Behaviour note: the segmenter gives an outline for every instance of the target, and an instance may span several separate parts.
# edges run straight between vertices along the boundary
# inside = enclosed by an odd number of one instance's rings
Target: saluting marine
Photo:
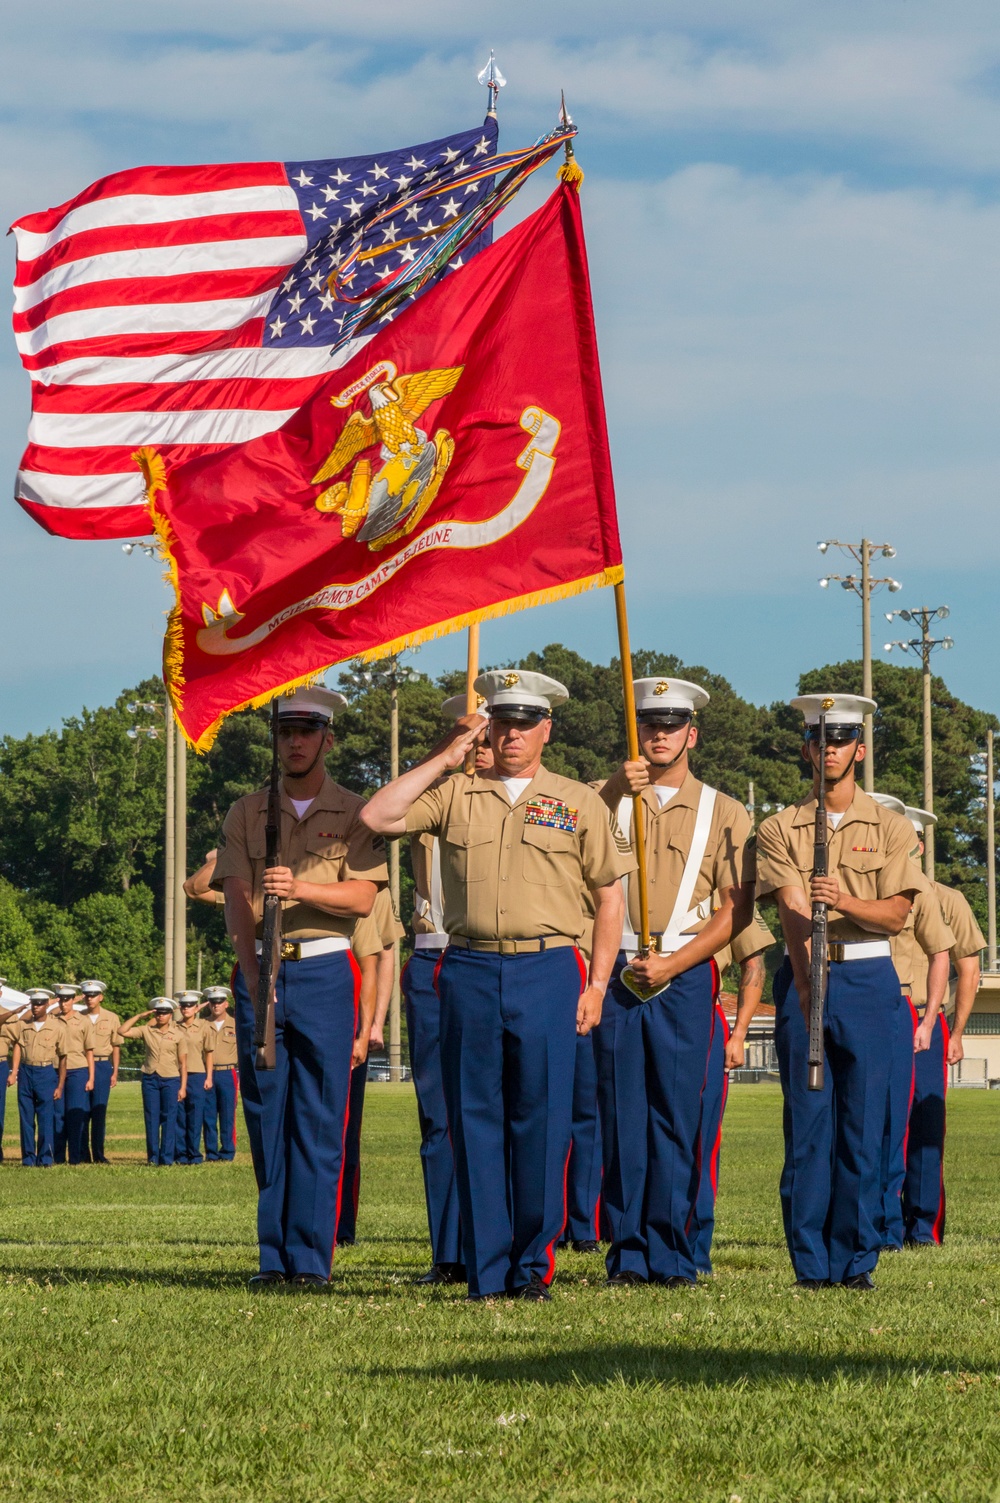
[[[79,984],[87,1009],[82,1015],[86,1024],[94,1060],[94,1083],[89,1099],[89,1111],[84,1130],[84,1159],[105,1165],[109,1162],[105,1153],[107,1111],[111,1090],[117,1085],[122,1037],[120,1030],[121,1020],[117,1014],[102,1005],[107,985],[98,979],[86,979]]]
[[[121,1025],[120,1032],[123,1038],[138,1037],[144,1045],[144,1060],[141,1069],[142,1102],[144,1115],[147,1161],[150,1166],[171,1166],[175,1157],[178,1107],[184,1101],[187,1091],[187,1038],[183,1029],[174,1023],[174,1004],[169,997],[160,996],[152,999],[150,1008],[134,1016]],[[151,1016],[153,1022],[136,1027],[140,1020]]]
[[[432,834],[440,841],[444,931],[450,936],[438,973],[443,1084],[455,1160],[469,1298],[515,1297],[547,1301],[564,1213],[564,1173],[570,1144],[576,1037],[596,1024],[621,934],[622,897],[619,877],[635,864],[617,848],[606,811],[592,789],[543,769],[541,755],[551,733],[551,709],[569,699],[565,687],[541,674],[511,670],[482,673],[474,683],[487,702],[494,768],[471,776],[445,777],[484,734],[481,716],[468,717],[421,763],[376,793],[361,817],[383,835]],[[588,978],[577,946],[587,924],[579,894],[586,884],[594,904],[593,954]]]
[[[235,1020],[228,1008],[231,995],[227,987],[212,986],[204,989],[203,996],[209,1008],[208,1025],[214,1032],[212,1089],[206,1091],[204,1130],[205,1158],[209,1162],[234,1160],[236,1148],[236,1104],[238,1092],[237,1063],[237,1045]]]
[[[226,815],[212,884],[225,893],[227,927],[239,961],[234,981],[241,1094],[257,1184],[260,1270],[250,1281],[253,1289],[290,1285],[302,1289],[328,1287],[335,1237],[352,1064],[362,1057],[355,1037],[360,978],[350,947],[356,920],[370,913],[379,887],[388,881],[383,846],[360,821],[361,798],[336,784],[326,773],[323,759],[333,745],[332,718],[347,702],[336,692],[317,687],[299,690],[278,702],[278,751],[282,772],[280,838],[281,865],[265,870],[267,789],[240,799]],[[256,1070],[252,1035],[265,893],[282,898],[282,957],[275,984],[276,1067],[272,1070]]]
[[[213,1070],[216,1033],[207,1019],[198,1016],[204,1004],[202,993],[196,990],[185,990],[175,995],[175,1002],[180,1006],[181,1016],[179,1026],[185,1035],[187,1046],[187,1092],[178,1108],[174,1162],[185,1165],[196,1165],[203,1162],[201,1140],[209,1094],[213,1089]]]
[[[881,1162],[892,1053],[902,999],[888,938],[902,929],[916,894],[929,886],[914,861],[914,835],[905,819],[880,805],[856,786],[855,767],[865,756],[862,732],[864,715],[877,709],[873,701],[856,696],[813,694],[791,701],[806,719],[802,755],[812,772],[813,790],[807,797],[762,821],[757,834],[758,898],[776,902],[788,953],[773,983],[777,1047],[784,1098],[785,1163],[780,1186],[786,1238],[798,1284],[809,1289],[837,1283],[853,1289],[870,1289],[880,1250]],[[829,974],[824,1011],[825,1068],[823,1091],[808,1090],[808,1023],[812,902],[826,903],[829,914]],[[825,768],[829,834],[829,876],[813,875],[821,713],[827,715]]]
[[[950,1026],[944,1011],[935,1010],[935,983],[922,954],[914,956],[911,1001],[919,1017],[922,1013],[927,1047],[915,1056],[914,1085],[906,1145],[906,1173],[901,1197],[906,1245],[939,1245],[944,1238],[946,1202],[943,1169],[948,1068],[965,1057],[962,1039],[980,984],[980,952],[987,944],[964,894],[935,880],[932,887],[954,941],[947,957],[955,972],[954,1016]],[[921,856],[925,826],[936,823],[936,816],[918,808],[907,806],[904,813],[918,835]]]
[[[680,679],[650,677],[634,682],[641,758],[627,763],[602,787],[602,797],[635,850],[633,794],[642,796],[651,929],[658,946],[644,959],[638,959],[640,916],[637,883],[628,882],[628,922],[596,1041],[600,1108],[604,1139],[604,1196],[612,1238],[606,1266],[610,1285],[652,1283],[675,1287],[694,1285],[698,1270],[690,1235],[701,1171],[702,1091],[709,1056],[719,976],[714,956],[749,924],[753,909],[753,856],[749,815],[741,804],[694,778],[687,760],[698,739],[693,714],[710,701],[706,690]]]
[[[443,904],[441,850],[437,836],[425,833],[414,835],[409,844],[414,883],[413,951],[399,978],[406,1011],[409,1052],[421,1137],[420,1154],[433,1266],[416,1281],[427,1285],[465,1283],[466,1276],[463,1258],[454,1159],[445,1106],[440,1044],[440,1002],[434,978],[449,937],[443,927]],[[466,696],[462,693],[444,700],[441,712],[454,723],[466,713]],[[481,741],[475,748],[475,770],[483,775],[493,767],[493,750],[487,743]],[[489,715],[480,707],[479,712],[486,723]],[[460,769],[450,775],[462,776]]]
[[[883,1251],[899,1250],[904,1244],[904,1223],[902,1198],[906,1169],[906,1148],[917,1056],[926,1051],[947,989],[950,950],[956,940],[944,919],[938,897],[932,890],[918,893],[902,930],[890,938],[892,962],[900,983],[904,1003],[899,1010],[891,1060],[882,1167],[882,1213],[876,1224]],[[914,973],[919,970],[926,977],[931,1000],[923,1016],[919,1016],[912,1000]],[[904,802],[890,795],[873,792],[874,801],[900,815],[905,815]]]

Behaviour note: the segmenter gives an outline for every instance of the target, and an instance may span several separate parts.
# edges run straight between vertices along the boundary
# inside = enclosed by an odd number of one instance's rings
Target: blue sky
[[[334,156],[430,138],[474,123],[485,107],[475,76],[493,45],[509,83],[501,98],[501,142],[521,145],[552,123],[562,86],[579,126],[585,209],[635,642],[711,666],[757,702],[789,696],[804,668],[860,653],[860,613],[854,596],[819,589],[818,538],[867,536],[894,544],[902,594],[878,597],[873,641],[890,640],[881,612],[891,605],[950,604],[955,650],[936,661],[953,690],[977,705],[1000,713],[1000,664],[994,649],[998,568],[1000,313],[1000,13],[978,0],[891,0],[823,6],[798,0],[637,0],[628,7],[511,0],[488,26],[468,3],[329,0],[166,0],[152,8],[116,0],[44,0],[6,15],[0,94],[0,209],[7,220],[59,202],[106,172],[143,162]],[[51,540],[10,501],[0,511],[0,733],[44,729],[156,669],[167,599],[156,564],[109,545]],[[496,663],[556,639],[605,662],[615,649],[611,596],[594,595],[485,626],[482,657]],[[9,335],[0,355],[0,459],[10,490],[28,419],[28,386]],[[461,637],[424,647],[415,664],[434,673],[465,660]],[[516,214],[527,212],[548,188],[536,177]]]

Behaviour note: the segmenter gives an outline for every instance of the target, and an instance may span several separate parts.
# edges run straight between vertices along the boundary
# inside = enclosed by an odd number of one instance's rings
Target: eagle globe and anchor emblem
[[[454,455],[455,443],[448,431],[440,427],[431,437],[415,423],[432,402],[452,392],[463,372],[463,366],[399,375],[392,361],[382,361],[330,401],[339,408],[350,406],[358,396],[367,396],[370,416],[358,410],[351,415],[328,458],[313,477],[312,484],[330,483],[313,502],[318,512],[340,515],[343,538],[355,536],[376,552],[414,531],[434,500]],[[363,452],[378,446],[377,456],[368,457]],[[355,461],[347,479],[338,478]]]

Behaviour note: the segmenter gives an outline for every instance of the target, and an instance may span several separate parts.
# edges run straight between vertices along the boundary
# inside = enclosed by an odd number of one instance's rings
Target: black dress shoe
[[[336,1247],[354,1246],[356,1244],[356,1240],[354,1236],[343,1236],[336,1239]]]
[[[866,1291],[875,1289],[876,1285],[870,1273],[864,1272],[848,1277],[841,1281],[843,1288]]]
[[[248,1287],[251,1292],[262,1291],[284,1286],[286,1282],[286,1277],[281,1271],[269,1270],[253,1275],[248,1281]]]
[[[328,1292],[330,1288],[330,1280],[322,1276],[310,1273],[301,1273],[290,1276],[287,1281],[290,1288],[299,1291],[317,1291]]]
[[[650,1280],[659,1287],[670,1289],[689,1288],[696,1288],[696,1281],[680,1275],[674,1275]]]
[[[796,1280],[794,1287],[798,1289],[813,1291],[829,1287],[829,1281],[821,1279],[814,1279],[807,1278]]]
[[[646,1286],[647,1280],[634,1271],[625,1270],[613,1275],[609,1275],[606,1281],[606,1287],[618,1288],[616,1287]]]
[[[594,1239],[585,1239],[581,1240],[573,1240],[572,1245],[572,1249],[575,1253],[582,1254],[592,1254],[600,1251],[600,1243]]]
[[[464,1265],[459,1263],[435,1263],[428,1272],[416,1279],[415,1283],[419,1286],[451,1285],[462,1284],[466,1282],[466,1270]]]
[[[533,1275],[529,1283],[513,1291],[514,1298],[531,1302],[550,1302],[552,1297],[548,1287],[538,1275]]]

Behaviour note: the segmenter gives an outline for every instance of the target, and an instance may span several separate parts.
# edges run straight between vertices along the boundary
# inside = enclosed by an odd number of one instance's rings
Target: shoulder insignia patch
[[[917,861],[921,860],[920,855],[919,843],[909,853],[909,859]]]
[[[375,834],[372,838],[372,849],[377,852],[385,849],[385,840],[383,836]]]
[[[550,797],[540,795],[526,804],[524,820],[525,824],[557,829],[568,832],[576,832],[579,811],[560,800]]]
[[[216,848],[221,851],[226,848],[227,840],[225,833],[220,831],[217,839]]]

